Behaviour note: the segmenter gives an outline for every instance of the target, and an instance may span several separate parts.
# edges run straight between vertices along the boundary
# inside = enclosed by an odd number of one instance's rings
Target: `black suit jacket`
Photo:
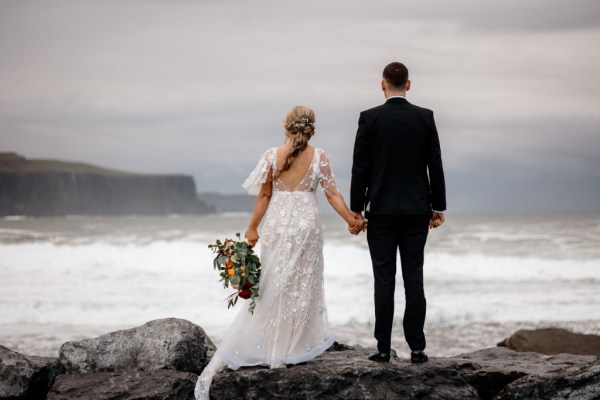
[[[430,215],[432,210],[441,211],[446,210],[445,184],[439,139],[432,111],[412,104],[403,98],[390,98],[383,105],[364,111],[360,115],[355,142],[352,171],[350,204],[352,211],[362,212],[366,210],[367,215]]]

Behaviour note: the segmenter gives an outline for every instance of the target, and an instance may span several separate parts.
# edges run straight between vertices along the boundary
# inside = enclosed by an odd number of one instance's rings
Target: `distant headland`
[[[214,208],[199,200],[196,193],[196,186],[192,177],[185,175],[162,175],[131,173],[104,168],[83,163],[38,159],[29,159],[12,152],[0,152],[0,216],[16,215],[35,216],[94,215],[102,216],[135,215],[200,214],[214,212]]]

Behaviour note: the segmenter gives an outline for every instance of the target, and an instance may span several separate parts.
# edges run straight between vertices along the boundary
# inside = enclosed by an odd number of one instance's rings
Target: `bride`
[[[315,131],[315,115],[312,109],[302,106],[295,106],[287,114],[284,121],[286,141],[284,145],[268,149],[242,186],[251,194],[257,195],[253,213],[245,234],[246,240],[253,246],[259,241],[258,227],[264,217],[261,235],[261,256],[262,272],[260,282],[260,292],[253,315],[248,310],[249,302],[245,302],[220,343],[213,357],[198,379],[195,390],[195,399],[208,399],[210,386],[213,376],[226,366],[234,370],[244,366],[266,365],[273,369],[312,360],[332,345],[335,336],[328,330],[323,285],[323,235],[315,191],[320,186],[332,207],[348,224],[349,232],[356,234],[365,229],[365,221],[354,217],[337,188],[329,159],[325,151],[307,144]]]

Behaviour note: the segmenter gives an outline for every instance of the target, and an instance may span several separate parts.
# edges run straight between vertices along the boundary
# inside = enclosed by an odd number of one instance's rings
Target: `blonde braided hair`
[[[290,139],[292,147],[286,157],[282,167],[274,174],[276,179],[280,174],[289,170],[294,160],[300,153],[306,149],[309,141],[315,132],[315,114],[313,110],[304,106],[294,106],[287,114],[284,120],[284,125],[286,136]]]

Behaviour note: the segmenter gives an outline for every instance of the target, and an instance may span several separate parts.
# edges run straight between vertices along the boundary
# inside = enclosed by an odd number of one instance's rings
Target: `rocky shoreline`
[[[529,350],[537,344],[542,344],[546,353],[550,344],[560,337],[567,338],[566,349],[573,352],[573,340],[577,340],[583,352],[598,351],[598,336],[575,337],[569,332],[531,332],[518,332],[502,343],[505,347],[495,347],[451,357],[432,358],[427,364],[413,365],[407,360],[394,357],[389,364],[375,364],[365,358],[374,350],[357,346],[352,347],[337,343],[321,356],[309,362],[280,369],[258,367],[223,371],[216,376],[211,387],[211,398],[216,399],[538,399],[600,399],[600,361],[596,355],[559,354],[547,355],[530,351],[517,351],[507,347],[524,346]],[[202,328],[185,320],[170,318],[152,321],[135,328],[108,333],[97,338],[64,343],[61,347],[58,358],[23,355],[0,345],[0,399],[193,399],[193,391],[197,377],[212,356],[215,347]],[[552,338],[543,343],[539,337]]]

